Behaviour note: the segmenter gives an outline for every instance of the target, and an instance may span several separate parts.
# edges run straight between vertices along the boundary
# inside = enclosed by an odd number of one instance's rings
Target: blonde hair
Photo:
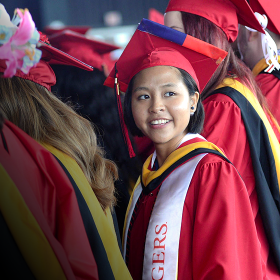
[[[115,164],[111,161],[104,158],[102,149],[97,146],[96,136],[93,128],[90,122],[79,115],[69,106],[60,101],[55,95],[42,86],[31,81],[16,77],[8,79],[0,77],[0,109],[3,113],[4,117],[16,125],[38,142],[48,144],[63,152],[75,160],[81,168],[93,190],[103,210],[114,205],[116,201],[114,194],[114,182],[117,178],[117,169]]]

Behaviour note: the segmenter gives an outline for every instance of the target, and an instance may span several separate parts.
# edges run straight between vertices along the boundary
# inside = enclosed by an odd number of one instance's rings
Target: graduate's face
[[[164,144],[176,146],[186,134],[191,112],[195,111],[199,95],[198,93],[190,96],[187,88],[178,69],[170,66],[157,66],[141,70],[135,77],[132,92],[132,100],[131,102],[133,115],[136,126],[141,130],[143,134],[150,138],[155,144]],[[192,105],[195,109],[190,109]]]

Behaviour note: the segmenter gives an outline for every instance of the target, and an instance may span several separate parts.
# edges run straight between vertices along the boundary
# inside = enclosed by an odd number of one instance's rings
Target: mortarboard
[[[131,79],[142,70],[151,67],[164,65],[176,67],[184,70],[190,74],[196,82],[201,92],[207,83],[227,54],[227,52],[216,47],[210,44],[173,29],[149,20],[143,19],[117,62],[114,68],[105,81],[104,85],[115,88],[117,93],[120,118],[121,123],[125,140],[128,146],[130,156],[133,156],[133,150],[128,135],[127,129],[124,123],[120,98],[118,91],[118,86],[122,92],[125,92]]]
[[[234,42],[237,37],[238,33],[238,23],[252,28],[262,33],[264,33],[262,28],[249,5],[246,0],[197,0],[193,1],[187,0],[170,0],[166,10],[166,12],[173,11],[177,11],[186,12],[198,15],[207,19],[212,22],[223,30],[227,37],[229,42]]]
[[[81,34],[74,32],[70,30],[66,30],[55,34],[49,37],[49,39],[52,45],[77,58],[82,61],[101,71],[103,70],[103,66],[106,62],[106,60],[103,56],[109,53],[114,50],[119,49],[120,47],[103,42],[91,39]]]
[[[66,26],[58,27],[46,26],[43,31],[44,33],[45,34],[49,36],[58,33],[60,33],[66,30],[70,30],[80,34],[84,34],[92,27],[90,26]]]
[[[164,15],[157,10],[153,8],[150,8],[149,11],[149,17],[148,15],[149,20],[159,23],[163,25],[164,23]]]
[[[269,0],[250,0],[249,3],[253,11],[256,12],[260,13],[261,15],[264,14],[267,16],[268,20],[267,29],[268,29],[274,33],[280,35],[280,20],[279,11],[280,5],[279,1]]]
[[[187,71],[196,81],[201,92],[219,65],[227,55],[227,52],[196,38],[173,29],[149,20],[143,19],[117,62],[116,66],[118,73],[118,81],[121,91],[125,92],[131,79],[139,72],[146,68],[162,65],[173,66]],[[104,84],[114,88],[115,78],[115,69],[113,69],[107,78]]]

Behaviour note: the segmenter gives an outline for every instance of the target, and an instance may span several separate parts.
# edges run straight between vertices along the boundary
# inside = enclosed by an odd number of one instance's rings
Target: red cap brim
[[[62,31],[69,30],[82,34],[84,34],[92,27],[90,26],[65,26],[61,28],[55,28],[50,26],[46,26],[43,31],[43,33],[48,34],[46,35],[51,35],[62,32]]]
[[[257,12],[261,14],[265,14],[268,18],[268,22],[267,29],[271,31],[276,34],[280,35],[280,18],[279,14],[280,8],[280,3],[279,1],[271,0],[250,0],[250,5],[255,13],[256,12]]]
[[[41,41],[39,41],[37,46],[42,52],[42,56],[41,60],[44,60],[51,64],[52,63],[62,64],[66,65],[73,66],[89,71],[93,71],[93,67],[83,62],[52,46],[48,44]]]
[[[201,0],[190,1],[182,0],[170,0],[166,10],[166,12],[173,11],[177,11],[186,12],[198,15],[207,19],[212,22],[223,30],[227,37],[229,42],[233,42],[236,40],[238,33],[238,23],[245,25],[263,33],[264,33],[263,29],[258,21],[249,5],[246,0],[214,0],[209,1]]]
[[[149,11],[149,17],[148,15],[149,20],[156,22],[160,24],[164,25],[164,15],[155,9],[154,8],[150,8]]]
[[[66,50],[72,48],[73,46],[77,48],[82,45],[85,45],[90,47],[97,53],[101,55],[112,51],[118,49],[120,49],[120,47],[115,45],[110,44],[100,41],[85,37],[85,36],[70,30],[65,30],[63,31],[55,34],[51,36],[49,36],[49,40],[53,46],[54,46],[60,49]]]

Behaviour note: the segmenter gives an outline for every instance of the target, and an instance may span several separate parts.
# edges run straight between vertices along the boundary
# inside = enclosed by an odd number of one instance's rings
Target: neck
[[[175,141],[169,142],[170,143],[158,144],[154,143],[157,157],[157,160],[160,168],[162,166],[164,162],[171,153],[176,150],[185,135],[181,135],[183,136],[181,137]]]
[[[167,150],[160,147],[156,147],[157,160],[158,162],[159,167],[161,167],[166,159],[177,147],[172,150]]]
[[[253,59],[249,62],[248,61],[247,65],[251,70],[253,70],[253,69],[258,62],[264,58],[263,53],[262,53],[258,55],[255,55]]]

